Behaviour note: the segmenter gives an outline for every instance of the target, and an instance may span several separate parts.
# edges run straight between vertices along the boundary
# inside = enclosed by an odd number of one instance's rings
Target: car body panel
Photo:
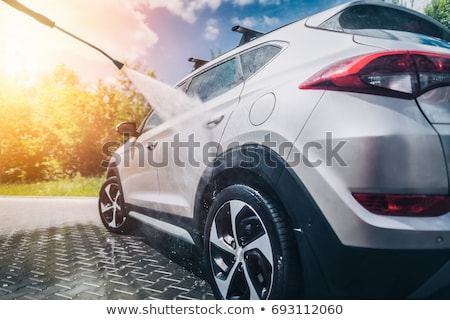
[[[380,101],[374,96],[365,97],[357,94],[327,92],[322,99],[304,130],[295,143],[295,148],[288,162],[297,163],[293,155],[302,154],[300,146],[311,141],[318,141],[320,145],[337,146],[339,142],[345,142],[340,154],[345,162],[344,166],[333,160],[329,165],[311,166],[305,165],[292,167],[306,186],[343,244],[356,247],[367,247],[391,249],[410,248],[450,248],[450,242],[437,242],[436,238],[443,235],[446,240],[450,234],[450,214],[434,218],[411,218],[374,215],[363,208],[352,196],[352,192],[363,192],[401,194],[448,194],[448,181],[444,154],[440,146],[440,140],[432,126],[426,121],[413,101],[392,98],[386,99],[386,105],[380,105]],[[324,149],[310,151],[310,163],[320,161],[325,164],[328,160]],[[332,132],[332,138],[328,142],[323,140],[327,132]],[[398,230],[411,231],[403,233]],[[340,108],[335,108],[336,103]]]
[[[119,170],[125,201],[128,203],[132,203],[144,206],[152,204],[159,196],[159,185],[156,167],[152,166],[148,156],[147,147],[148,142],[152,141],[152,136],[150,132],[146,132],[138,138],[140,139],[132,138],[120,149],[115,153],[117,154],[116,158],[120,159],[119,164],[116,166]]]
[[[203,111],[200,115],[196,115],[187,121],[179,122],[174,124],[175,131],[167,130],[160,133],[156,138],[163,143],[173,143],[175,134],[177,136],[182,145],[178,155],[173,154],[178,150],[171,148],[168,154],[169,166],[163,166],[157,169],[160,181],[160,190],[161,196],[160,201],[161,211],[182,216],[193,218],[194,214],[193,210],[197,186],[205,169],[217,154],[217,147],[222,135],[224,129],[232,112],[239,102],[238,98],[228,99],[228,96],[220,96],[205,103],[200,107]],[[243,83],[230,91],[232,97],[238,97],[243,87]],[[176,165],[175,163],[178,156],[181,165]]]
[[[321,71],[346,59],[379,53],[398,51],[450,55],[450,44],[444,40],[418,33],[381,29],[335,30],[325,23],[351,7],[367,5],[399,10],[439,29],[439,24],[407,9],[373,1],[348,3],[280,28],[236,48],[197,69],[180,81],[177,87],[192,96],[197,94],[203,103],[133,138],[117,151],[120,157],[128,160],[128,168],[122,160],[116,167],[123,189],[126,204],[135,218],[192,244],[203,247],[205,224],[216,196],[222,190],[236,184],[248,185],[270,194],[287,214],[301,259],[308,297],[350,298],[361,297],[421,297],[433,295],[444,287],[438,285],[447,273],[450,256],[450,211],[435,217],[392,216],[372,213],[354,198],[353,193],[401,195],[430,195],[449,196],[450,169],[450,86],[444,82],[413,98],[401,98],[375,92],[371,94],[312,88],[305,89],[302,85]],[[215,92],[203,91],[201,77],[231,60],[236,60],[237,72],[243,77],[225,90]],[[247,77],[243,55],[268,46],[280,48]],[[203,82],[212,89],[221,84],[207,79]],[[411,264],[420,266],[403,272]],[[160,165],[149,165],[149,158]],[[449,34],[443,29],[443,39]]]

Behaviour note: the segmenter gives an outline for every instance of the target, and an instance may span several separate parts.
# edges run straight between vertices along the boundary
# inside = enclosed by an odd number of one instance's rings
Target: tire
[[[206,272],[215,295],[219,299],[236,299],[240,300],[257,299],[285,299],[298,298],[302,296],[301,275],[300,265],[292,233],[285,215],[279,206],[267,196],[247,186],[241,185],[233,185],[220,192],[211,205],[205,227],[205,250]]]
[[[110,232],[117,233],[123,233],[129,230],[131,223],[124,204],[124,200],[120,183],[117,177],[109,177],[104,183],[100,189],[98,207],[101,220],[103,224]]]

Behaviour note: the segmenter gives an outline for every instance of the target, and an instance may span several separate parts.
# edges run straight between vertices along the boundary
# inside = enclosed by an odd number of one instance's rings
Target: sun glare
[[[16,77],[25,73],[31,73],[34,69],[38,67],[32,56],[28,54],[28,50],[25,45],[16,39],[6,39],[6,41],[2,41],[1,47],[0,56],[1,69],[5,76],[12,77]]]
[[[18,27],[13,21],[12,17],[7,17],[6,21],[2,21],[0,32],[0,76],[4,78],[17,80],[18,78],[23,84],[33,80],[32,78],[43,69],[39,61],[40,55],[40,51],[38,47],[36,47],[36,39],[37,35],[32,27],[26,29]]]

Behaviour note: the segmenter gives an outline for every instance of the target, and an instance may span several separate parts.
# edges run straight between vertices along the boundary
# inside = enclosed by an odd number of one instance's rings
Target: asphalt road
[[[135,300],[148,299],[214,299],[209,286],[203,279],[197,252],[192,248],[166,236],[157,233],[150,229],[140,230],[130,235],[117,235],[108,233],[101,223],[97,211],[97,200],[93,198],[12,197],[0,197],[0,299],[80,299],[84,300],[103,299],[131,299]]]

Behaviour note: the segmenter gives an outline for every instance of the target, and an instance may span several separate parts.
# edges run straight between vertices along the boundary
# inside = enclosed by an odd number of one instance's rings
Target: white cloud
[[[402,0],[401,2],[400,0],[400,5],[407,7],[423,13],[424,9],[426,5],[432,2],[432,0]],[[387,3],[394,3],[394,1],[392,0],[386,0]]]
[[[412,8],[418,11],[423,12],[425,7],[427,4],[431,3],[431,0],[415,0]]]
[[[231,21],[233,25],[238,25],[249,28],[260,29],[271,29],[279,25],[280,23],[280,19],[276,17],[270,17],[265,15],[262,17],[250,17],[240,18],[236,17],[232,18],[232,21]]]
[[[222,4],[222,0],[159,0],[133,0],[133,3],[136,4],[144,5],[150,9],[161,8],[166,8],[170,12],[175,15],[181,17],[185,21],[189,23],[195,23],[197,19],[197,14],[201,11],[207,9],[214,11]]]
[[[263,6],[272,5],[280,5],[282,1],[278,0],[257,0],[258,4]],[[244,6],[253,4],[257,1],[255,0],[233,0],[232,3],[236,6]]]
[[[273,27],[280,24],[280,19],[276,17],[273,17],[263,16],[263,21],[264,25],[269,27]]]
[[[204,36],[207,40],[216,40],[220,32],[217,19],[214,19],[212,18],[207,20],[205,33]]]
[[[242,26],[248,28],[253,28],[257,26],[258,24],[258,22],[256,18],[254,17],[246,17],[241,19],[236,17],[232,18],[232,24]]]
[[[280,5],[281,3],[281,1],[279,0],[258,0],[259,4],[264,6],[271,5]]]
[[[253,0],[233,0],[233,5],[238,6],[244,6],[252,4],[256,1]]]

